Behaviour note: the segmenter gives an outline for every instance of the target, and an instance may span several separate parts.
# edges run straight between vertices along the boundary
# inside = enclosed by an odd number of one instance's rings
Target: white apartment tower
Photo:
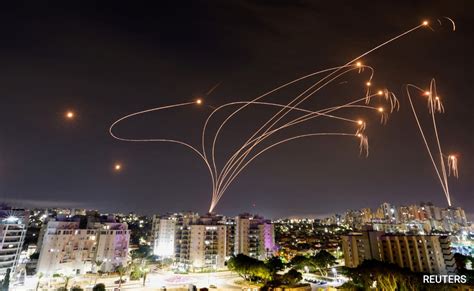
[[[154,241],[153,250],[154,254],[160,258],[174,258],[175,252],[175,244],[176,230],[178,219],[174,216],[160,216],[162,217],[155,216],[153,220],[153,231]]]
[[[218,224],[213,224],[209,225],[190,225],[190,250],[189,258],[194,270],[204,269],[211,270],[223,269],[225,267],[226,253],[226,249],[227,229],[226,225]]]
[[[96,270],[96,265],[99,264],[99,269],[103,271],[112,271],[116,266],[127,264],[130,233],[125,223],[96,223],[93,227],[85,228],[80,228],[80,221],[49,221],[43,234],[42,242],[39,259],[37,267],[37,272],[49,276],[57,273],[69,275],[86,274],[84,273]]]
[[[19,261],[20,253],[21,252],[25,237],[28,223],[28,212],[20,209],[13,209],[4,206],[0,211],[0,279],[1,281],[9,268],[11,273],[14,273]]]
[[[234,252],[234,254],[244,254],[257,259],[264,260],[273,255],[275,250],[274,227],[270,221],[266,220],[261,217],[248,214],[243,214],[235,218]]]

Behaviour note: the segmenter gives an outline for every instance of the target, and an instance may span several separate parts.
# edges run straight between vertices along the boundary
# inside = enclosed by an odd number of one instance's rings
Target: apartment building
[[[109,222],[88,224],[84,226],[80,219],[69,219],[49,221],[45,226],[45,230],[42,233],[40,254],[37,267],[37,272],[49,276],[57,273],[73,275],[82,274],[99,269],[106,272],[113,271],[117,266],[126,264],[128,260],[128,255],[130,232],[126,224],[122,223]]]
[[[259,216],[247,214],[243,214],[235,217],[234,254],[243,254],[262,260],[272,256],[275,251],[274,228],[273,224],[268,220],[266,220]]]
[[[9,268],[11,273],[14,273],[19,263],[20,253],[22,249],[26,233],[28,222],[28,211],[21,209],[13,209],[9,207],[3,206],[0,209],[0,279],[1,281]]]
[[[427,235],[386,234],[382,232],[374,231],[365,231],[367,232],[353,233],[342,237],[342,248],[344,253],[345,265],[349,267],[356,267],[365,260],[373,259],[396,264],[401,267],[410,269],[415,272],[421,272],[437,274],[449,274],[455,272],[455,265],[453,255],[451,251],[449,237],[445,236]]]

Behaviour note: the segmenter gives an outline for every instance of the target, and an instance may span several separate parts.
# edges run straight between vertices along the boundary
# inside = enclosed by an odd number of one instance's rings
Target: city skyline
[[[423,29],[362,60],[376,69],[374,83],[394,91],[401,103],[400,111],[392,114],[387,125],[381,127],[376,116],[370,118],[371,155],[367,158],[359,157],[357,146],[340,140],[307,141],[281,146],[255,162],[228,191],[216,209],[218,213],[258,212],[267,217],[323,214],[379,205],[386,200],[398,205],[429,201],[441,206],[446,203],[416,127],[402,86],[408,82],[428,87],[432,77],[436,78],[446,111],[438,120],[440,135],[447,152],[460,155],[460,175],[450,183],[453,206],[462,206],[471,218],[474,210],[470,200],[474,183],[470,177],[474,169],[471,108],[472,58],[469,53],[474,47],[471,36],[473,20],[465,7],[439,3],[425,6],[422,1],[401,5],[386,13],[387,4],[375,4],[369,8],[345,3],[339,11],[340,18],[327,18],[340,8],[337,4],[290,3],[277,1],[259,4],[249,2],[221,4],[205,10],[201,5],[162,4],[152,7],[116,5],[94,10],[87,4],[78,5],[66,4],[49,9],[37,4],[26,9],[33,14],[14,19],[15,5],[1,11],[3,21],[16,28],[13,33],[3,28],[5,45],[0,51],[5,66],[0,83],[2,90],[0,188],[0,200],[31,207],[60,205],[81,208],[97,208],[108,212],[131,211],[148,214],[188,209],[203,213],[207,210],[211,194],[206,170],[192,154],[172,145],[133,145],[116,142],[107,135],[108,126],[117,118],[135,111],[203,98],[205,106],[188,111],[147,117],[123,128],[124,133],[140,136],[184,134],[190,143],[199,144],[199,129],[194,131],[196,120],[203,120],[210,109],[206,107],[241,100],[248,100],[284,82],[326,67],[342,64],[379,43],[429,19],[435,31]],[[221,143],[228,151],[235,142],[235,135],[226,135]],[[233,124],[230,130],[245,138],[248,133],[241,125]],[[375,16],[373,20],[359,19],[358,11],[363,8]],[[438,22],[446,14],[456,21],[456,30],[445,20]],[[172,11],[179,11],[179,17],[170,17]],[[277,95],[274,100],[282,102],[284,96]]]

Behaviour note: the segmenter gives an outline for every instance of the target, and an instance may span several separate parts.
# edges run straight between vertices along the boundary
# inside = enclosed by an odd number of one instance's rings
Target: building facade
[[[247,214],[232,218],[211,214],[200,216],[195,213],[176,213],[162,216],[155,216],[153,222],[153,253],[163,259],[174,259],[175,268],[184,271],[216,270],[225,268],[225,261],[233,255],[241,253],[259,259],[265,259],[271,256],[275,252],[274,228],[271,222],[260,217]]]
[[[26,233],[28,222],[28,212],[21,209],[12,209],[8,207],[2,207],[0,211],[0,278],[2,281],[9,268],[11,273],[14,273],[18,265]]]
[[[46,225],[45,229],[42,234],[43,236],[37,268],[37,272],[49,276],[55,274],[76,275],[99,270],[107,272],[113,271],[115,267],[126,264],[128,260],[128,251],[129,247],[130,231],[125,223],[105,222],[107,223],[96,223],[92,226],[82,227],[80,220],[65,220],[63,221],[49,221]]]
[[[189,242],[191,250],[189,254],[190,262],[192,262],[192,266],[193,270],[216,270],[224,268],[226,259],[227,229],[226,225],[222,224],[208,224],[196,225],[190,225],[190,238]]]
[[[379,250],[379,239],[383,234],[383,232],[373,231],[365,231],[367,232],[356,233],[352,233],[349,235],[341,236],[342,244],[342,250],[344,254],[345,266],[353,268],[358,266],[365,260],[380,260],[381,256]]]
[[[178,221],[177,217],[171,216],[155,216],[153,220],[153,227],[152,232],[154,236],[154,240],[153,251],[155,255],[162,259],[174,257],[175,245],[176,229]]]
[[[274,227],[272,223],[268,220],[266,220],[261,217],[248,214],[242,214],[235,218],[234,252],[234,254],[243,254],[258,259],[263,260],[272,256],[275,252]]]
[[[445,236],[427,235],[420,235],[386,234],[382,232],[374,231],[365,231],[367,232],[353,233],[342,237],[342,246],[346,266],[351,267],[356,267],[366,260],[373,259],[396,264],[401,267],[410,269],[411,271],[438,274],[450,274],[455,272],[455,263],[451,249],[449,237]]]

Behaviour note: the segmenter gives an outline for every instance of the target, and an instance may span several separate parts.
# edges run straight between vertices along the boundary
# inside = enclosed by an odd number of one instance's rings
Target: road
[[[213,285],[218,288],[210,290],[242,290],[242,288],[233,282],[241,277],[228,271],[211,273],[181,274],[175,274],[171,272],[161,271],[148,274],[144,287],[143,280],[133,281],[128,280],[121,285],[121,290],[161,290],[164,286],[169,290],[183,290],[188,288],[190,284],[194,285],[198,288],[209,287]],[[87,277],[77,277],[71,280],[68,287],[79,285],[86,290],[91,290],[94,284],[101,283],[105,284],[108,290],[113,290],[118,287],[117,282],[119,278],[117,276],[113,277],[108,277],[96,278],[89,276]],[[16,291],[35,290],[38,278],[34,277],[28,277],[23,286],[12,286],[9,290]],[[61,280],[56,280],[57,282],[43,278],[41,281],[41,288],[39,290],[55,287],[64,286]]]
[[[163,271],[159,270],[148,274],[144,287],[143,280],[133,281],[128,280],[121,285],[121,290],[162,290],[165,286],[167,291],[176,290],[188,290],[189,285],[194,285],[198,288],[214,286],[218,288],[210,288],[210,290],[224,290],[233,291],[242,290],[242,286],[236,285],[234,281],[241,280],[239,276],[229,271],[222,272],[206,273],[176,274],[169,271]],[[68,287],[79,285],[86,291],[92,290],[93,286],[98,283],[104,283],[109,291],[118,288],[118,276],[97,278],[92,275],[77,277],[70,280]],[[343,282],[332,282],[331,278],[325,278],[312,274],[304,274],[304,279],[323,281],[327,282],[323,284],[311,284],[312,290],[320,290],[340,286]],[[34,277],[27,277],[24,286],[11,286],[10,291],[26,291],[35,290],[38,278]],[[56,282],[43,278],[41,281],[41,288],[38,290],[50,290],[54,287],[64,286],[62,279],[56,279]],[[305,283],[310,283],[306,280]]]

